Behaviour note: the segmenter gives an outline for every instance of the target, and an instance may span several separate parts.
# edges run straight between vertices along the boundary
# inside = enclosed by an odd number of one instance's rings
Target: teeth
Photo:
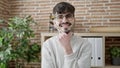
[[[65,30],[65,32],[67,35],[70,31],[71,30]]]

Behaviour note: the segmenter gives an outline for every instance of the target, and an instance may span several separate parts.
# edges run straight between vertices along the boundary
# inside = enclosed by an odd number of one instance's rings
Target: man
[[[42,68],[90,68],[91,62],[91,46],[89,42],[85,40],[80,37],[74,35],[73,33],[74,21],[75,21],[74,16],[75,9],[74,6],[73,6],[69,3],[65,2],[61,2],[57,4],[53,9],[54,18],[53,23],[54,27],[58,30],[58,35],[51,38],[44,42],[42,46]]]

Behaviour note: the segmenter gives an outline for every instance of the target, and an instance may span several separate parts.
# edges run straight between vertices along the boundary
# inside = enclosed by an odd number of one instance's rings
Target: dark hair
[[[57,4],[56,5],[53,9],[53,13],[54,15],[57,11],[58,14],[60,14],[64,13],[69,12],[73,14],[74,14],[75,10],[74,6],[69,3],[65,2],[61,2]]]

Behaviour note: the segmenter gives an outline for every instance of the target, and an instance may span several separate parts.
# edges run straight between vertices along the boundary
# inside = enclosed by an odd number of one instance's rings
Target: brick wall
[[[0,0],[0,19],[2,19],[7,20],[9,16],[10,10],[9,9],[9,5],[8,0]],[[0,28],[4,26],[6,26],[6,24],[2,24],[4,25],[0,25]]]
[[[105,42],[106,40],[105,45],[105,61],[106,65],[111,65],[112,63],[112,58],[110,54],[110,48],[114,46],[117,47],[119,47],[120,49],[120,37],[106,37]]]
[[[9,4],[8,0],[0,0],[0,19],[7,19],[9,16],[10,11],[9,8]]]
[[[34,30],[36,34],[35,40],[40,43],[40,32],[44,32],[48,31],[49,27],[48,29],[49,23],[49,13],[53,12],[52,11],[52,9],[55,5],[57,3],[61,1],[65,1],[69,2],[75,6],[76,10],[75,15],[76,19],[75,32],[89,32],[89,28],[92,26],[120,26],[120,1],[118,0],[10,0],[11,9],[11,13],[10,16],[21,16],[21,17],[25,15],[32,15],[32,16],[38,24],[39,25],[33,25],[32,27]]]

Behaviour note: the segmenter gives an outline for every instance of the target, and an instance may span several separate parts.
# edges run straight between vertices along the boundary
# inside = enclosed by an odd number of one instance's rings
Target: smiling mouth
[[[68,25],[66,26],[71,26],[71,23],[67,22],[66,23],[62,23],[58,25],[61,27],[65,26]]]
[[[64,32],[67,34],[71,31],[67,29],[69,28],[64,28]]]
[[[65,32],[67,35],[70,31],[71,30],[65,30]]]
[[[67,34],[72,30],[70,28],[72,24],[69,22],[64,22],[66,23],[61,23],[59,24],[59,28],[62,28],[62,31]]]

